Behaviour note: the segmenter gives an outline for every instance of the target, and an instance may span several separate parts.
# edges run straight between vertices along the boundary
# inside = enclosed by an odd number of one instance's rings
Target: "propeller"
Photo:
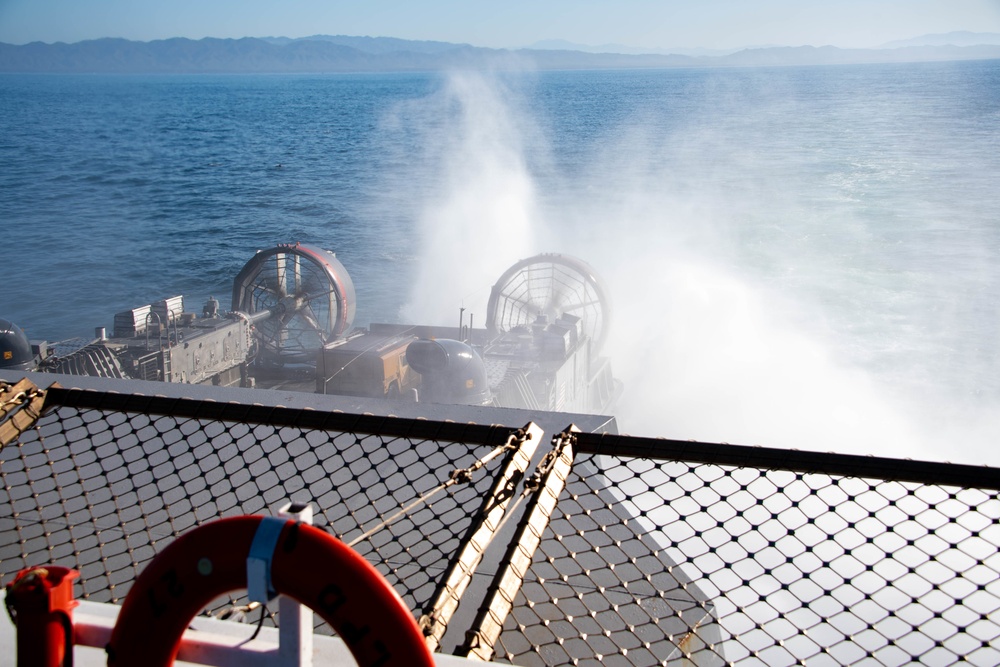
[[[233,298],[234,309],[249,314],[262,311],[274,311],[274,315],[258,322],[256,326],[261,342],[262,353],[272,361],[300,360],[348,331],[353,322],[355,303],[354,286],[346,270],[332,252],[304,244],[287,244],[258,252],[243,268],[234,281]]]
[[[594,341],[595,349],[600,349],[607,337],[611,306],[602,282],[590,266],[575,257],[556,254],[543,254],[517,262],[504,273],[492,288],[487,315],[487,325],[494,334],[505,332],[520,326],[532,324],[540,315],[546,315],[551,321],[567,313],[580,318],[585,333]]]

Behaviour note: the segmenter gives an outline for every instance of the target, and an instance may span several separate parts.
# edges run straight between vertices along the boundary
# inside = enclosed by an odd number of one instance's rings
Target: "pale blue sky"
[[[756,45],[833,45],[843,47],[867,47],[924,34],[954,31],[1000,32],[1000,0],[535,0],[478,1],[474,0],[175,0],[0,0],[0,42],[21,44],[33,41],[72,42],[102,37],[120,37],[144,41],[174,37],[306,36],[316,34],[370,35],[469,43],[477,46],[517,48],[545,39],[561,39],[594,45],[614,43],[651,48],[688,47],[723,48]]]

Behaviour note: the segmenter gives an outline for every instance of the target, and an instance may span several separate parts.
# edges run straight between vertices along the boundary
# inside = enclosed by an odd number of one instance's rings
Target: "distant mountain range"
[[[462,44],[377,37],[337,36],[320,35],[294,39],[279,37],[192,40],[183,38],[141,42],[110,38],[85,41],[72,44],[35,42],[23,45],[0,44],[0,72],[73,73],[248,73],[430,71],[454,68],[610,69],[619,68],[736,67],[878,63],[988,59],[1000,59],[1000,35],[989,33],[951,33],[947,35],[930,35],[878,49],[842,49],[830,46],[771,47],[747,48],[733,52],[688,50],[684,53],[619,53],[604,51],[617,46],[594,47],[558,42],[544,42],[525,49],[491,49]],[[551,48],[560,45],[576,48]]]

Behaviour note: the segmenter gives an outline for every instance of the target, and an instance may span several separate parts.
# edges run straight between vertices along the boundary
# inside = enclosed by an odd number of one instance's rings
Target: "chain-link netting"
[[[94,601],[121,603],[138,574],[167,543],[190,528],[221,517],[248,514],[274,514],[286,500],[314,504],[315,524],[349,543],[427,493],[448,482],[453,471],[466,468],[503,444],[513,429],[481,427],[474,443],[418,435],[435,431],[435,423],[367,419],[378,429],[414,432],[411,437],[297,426],[267,422],[274,414],[267,408],[256,408],[258,423],[150,414],[120,410],[62,407],[47,414],[0,453],[0,567],[5,583],[23,568],[52,563],[78,569],[77,596]],[[380,570],[414,612],[425,610],[451,560],[473,522],[504,459],[495,456],[461,484],[454,483],[428,501],[353,546]],[[436,424],[442,435],[468,431],[459,425]],[[245,597],[222,601],[214,611],[247,603]]]
[[[139,573],[168,542],[193,527],[226,515],[273,514],[284,501],[312,502],[316,525],[351,543],[386,576],[415,615],[443,622],[436,599],[464,596],[465,617],[453,629],[487,642],[485,654],[520,665],[806,665],[1000,664],[1000,474],[989,468],[566,432],[557,436],[536,474],[527,464],[532,445],[515,471],[512,442],[525,439],[526,429],[58,389],[3,386],[0,465],[0,574],[5,584],[22,568],[53,563],[78,569],[77,597],[120,603]],[[495,583],[441,590],[446,578],[475,565]],[[507,530],[479,519],[496,510],[497,494],[513,499]],[[479,564],[489,534],[520,535],[516,545],[500,544]],[[437,495],[368,536],[364,534],[430,492]],[[245,603],[239,596],[213,604],[210,613]],[[271,611],[250,611],[249,620],[279,621]],[[549,449],[539,442],[536,461]],[[478,554],[468,545],[483,541]],[[469,610],[481,615],[469,624]]]
[[[1000,503],[996,471],[981,469],[992,490],[780,470],[580,453],[501,637],[496,652],[517,665],[646,665],[669,664],[807,665],[1000,664]]]

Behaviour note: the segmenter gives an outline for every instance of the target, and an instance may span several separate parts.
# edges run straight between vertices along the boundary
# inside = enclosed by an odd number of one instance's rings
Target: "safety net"
[[[141,570],[176,536],[220,517],[275,513],[284,502],[312,503],[315,525],[350,544],[384,575],[406,602],[436,650],[522,665],[808,665],[1000,664],[1000,477],[996,469],[565,431],[545,434],[534,424],[500,425],[506,413],[496,410],[497,424],[462,423],[49,387],[42,390],[26,381],[0,384],[0,575],[6,584],[21,569],[52,563],[78,569],[77,598],[121,604]],[[204,614],[278,625],[277,605],[255,607],[238,592],[207,607]]]

